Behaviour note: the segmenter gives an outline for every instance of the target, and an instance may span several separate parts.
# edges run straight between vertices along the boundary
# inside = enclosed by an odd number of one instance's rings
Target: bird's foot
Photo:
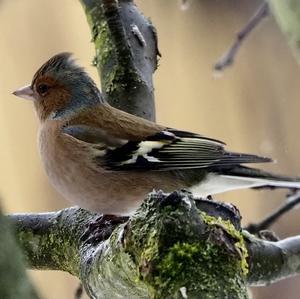
[[[85,242],[86,243],[93,243],[95,244],[105,240],[108,239],[117,225],[125,223],[128,219],[129,218],[124,216],[108,215],[102,215],[98,217],[94,220],[95,221],[90,222],[86,230],[81,237],[81,241]]]

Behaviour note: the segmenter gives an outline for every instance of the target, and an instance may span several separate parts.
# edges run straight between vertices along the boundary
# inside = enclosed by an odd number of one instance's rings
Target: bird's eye
[[[49,86],[47,84],[43,83],[42,83],[38,85],[37,90],[39,94],[43,96],[44,95],[48,92],[49,88]]]

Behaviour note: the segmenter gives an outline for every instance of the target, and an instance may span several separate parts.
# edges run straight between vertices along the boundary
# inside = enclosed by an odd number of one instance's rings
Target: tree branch
[[[84,241],[81,237],[90,222],[96,219],[96,215],[78,208],[70,208],[54,213],[24,215],[20,214],[11,216],[17,226],[21,244],[33,269],[41,269],[63,270],[79,277],[91,298],[118,298],[122,296],[126,298],[177,298],[182,292],[186,292],[190,298],[226,298],[247,298],[246,285],[265,285],[298,274],[300,269],[300,236],[274,242],[265,241],[254,237],[245,231],[241,232],[239,212],[234,208],[219,202],[197,199],[196,203],[190,194],[174,192],[170,196],[159,192],[152,193],[142,206],[127,223],[116,226],[109,238],[98,243]],[[113,227],[106,227],[107,232],[111,232]],[[27,222],[31,218],[31,224]]]
[[[246,227],[245,228],[249,233],[256,234],[263,230],[267,229],[272,225],[281,217],[296,207],[299,206],[300,202],[300,196],[299,192],[296,193],[288,196],[287,199],[282,206],[277,209],[258,223],[254,224],[250,224]]]
[[[96,219],[98,215],[76,208],[69,208],[62,211],[36,214],[16,214],[9,217],[16,223],[18,237],[21,246],[26,254],[28,264],[34,269],[48,269],[65,271],[77,276],[79,275],[80,259],[79,253],[80,241],[80,237],[87,228],[87,224]]]
[[[214,66],[214,70],[220,72],[224,71],[227,67],[231,66],[234,62],[234,60],[243,43],[248,36],[260,23],[265,17],[269,15],[269,5],[267,1],[264,1],[263,3],[258,9],[241,31],[239,31],[234,42],[227,52],[222,56]]]
[[[158,50],[156,32],[150,21],[143,16],[132,1],[128,0],[80,0],[85,10],[92,33],[92,39],[95,43],[96,53],[94,60],[94,64],[97,68],[101,77],[102,91],[109,103],[118,108],[128,112],[151,120],[155,120],[155,114],[152,76],[157,67],[157,55],[160,55]]]
[[[248,247],[250,259],[250,270],[248,278],[248,283],[252,285],[268,285],[272,283],[300,273],[300,235],[275,242],[265,241],[260,239],[256,239],[252,237]]]
[[[81,236],[90,221],[94,219],[95,215],[77,208],[66,209],[56,213],[21,215],[10,216],[17,224],[19,234],[23,236],[20,241],[27,254],[27,258],[33,268],[56,269],[67,271],[79,277],[91,298],[170,298],[180,298],[180,294],[187,293],[190,298],[247,298],[245,279],[247,267],[245,246],[239,230],[239,216],[238,211],[220,203],[205,200],[199,201],[197,205],[201,207],[201,211],[197,209],[194,200],[190,194],[174,192],[170,196],[160,192],[152,193],[142,206],[126,224],[118,225],[111,235],[109,239],[96,244],[84,241]],[[227,219],[233,216],[237,228]],[[34,223],[27,223],[28,218],[35,219]],[[214,288],[212,283],[222,287]]]

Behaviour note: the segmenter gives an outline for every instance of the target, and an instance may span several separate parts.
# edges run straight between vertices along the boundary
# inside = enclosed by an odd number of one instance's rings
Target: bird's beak
[[[20,88],[13,92],[14,95],[28,100],[34,100],[34,96],[33,96],[34,94],[32,89],[30,85],[26,85],[28,86],[25,86],[21,88]]]

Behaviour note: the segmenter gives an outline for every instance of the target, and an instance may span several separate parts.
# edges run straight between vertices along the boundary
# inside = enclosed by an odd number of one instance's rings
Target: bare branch
[[[267,1],[264,1],[263,3],[240,32],[238,32],[236,39],[232,45],[229,49],[223,56],[214,66],[214,70],[220,72],[224,71],[225,69],[226,68],[232,65],[237,54],[243,43],[248,36],[261,22],[265,17],[269,15],[269,5]]]
[[[266,241],[250,237],[250,242],[248,245],[250,270],[248,278],[248,283],[252,285],[268,285],[272,283],[300,273],[300,236],[296,236],[275,242]]]
[[[256,224],[250,224],[246,227],[245,228],[249,233],[256,234],[263,230],[267,229],[272,225],[281,217],[296,207],[300,204],[300,196],[299,192],[298,192],[291,195],[289,195],[283,205],[274,211],[269,215],[263,219],[263,220]]]

